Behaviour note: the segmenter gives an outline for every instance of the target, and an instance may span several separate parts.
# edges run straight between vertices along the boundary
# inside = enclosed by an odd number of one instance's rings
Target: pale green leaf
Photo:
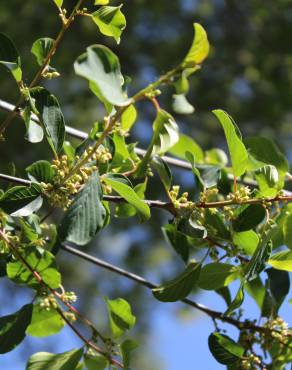
[[[46,308],[42,308],[39,304],[34,304],[33,309],[31,322],[27,329],[26,333],[32,336],[37,337],[46,337],[50,335],[53,335],[61,331],[65,324],[65,322],[57,311],[53,309],[47,310]]]
[[[180,134],[178,142],[168,150],[168,152],[174,155],[183,159],[185,159],[185,155],[186,151],[190,152],[194,155],[195,163],[203,161],[204,157],[204,155],[203,151],[199,145],[190,137],[184,134]]]
[[[291,272],[292,272],[292,251],[288,250],[284,250],[286,251],[283,251],[273,254],[268,261],[268,264],[275,268],[275,269],[288,271]]]
[[[115,338],[119,337],[124,334],[125,330],[129,330],[135,325],[136,319],[132,312],[131,308],[128,302],[121,298],[119,298],[114,300],[106,299],[106,302],[110,320],[110,324],[113,335]]]
[[[206,32],[203,27],[199,24],[194,22],[193,26],[194,30],[194,36],[193,41],[191,47],[183,61],[183,67],[185,68],[194,67],[203,62],[208,55],[210,46],[209,43]]]
[[[47,56],[52,48],[54,44],[54,40],[50,38],[40,38],[33,43],[31,51],[33,55],[35,55],[37,62],[41,67],[43,65],[45,61]]]

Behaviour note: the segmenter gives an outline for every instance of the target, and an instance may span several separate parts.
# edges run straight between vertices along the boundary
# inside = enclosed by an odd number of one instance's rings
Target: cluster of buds
[[[191,203],[188,199],[189,194],[186,192],[185,192],[179,197],[180,186],[178,185],[176,185],[172,187],[172,188],[169,192],[169,196],[175,208],[179,209],[183,204],[186,209]]]
[[[102,164],[109,162],[112,158],[112,156],[108,149],[104,147],[101,147],[95,150],[94,149],[93,147],[89,146],[87,150],[84,152],[84,156],[85,156],[89,155],[96,163],[97,164],[101,163]]]
[[[234,216],[234,211],[233,207],[228,206],[224,206],[223,208],[224,214],[225,212],[225,216],[228,220],[232,220]]]
[[[64,155],[59,159],[53,160],[52,168],[54,169],[55,175],[53,180],[53,184],[49,183],[47,184],[43,183],[41,184],[45,193],[47,196],[51,205],[61,208],[65,209],[69,207],[71,203],[71,196],[77,193],[80,188],[88,179],[91,175],[97,168],[96,166],[87,167],[85,166],[80,168],[77,173],[73,174],[68,180],[64,182],[64,178],[70,173],[71,167],[70,161],[66,155]],[[79,160],[80,158],[76,156],[76,160]]]
[[[250,199],[251,192],[250,188],[246,186],[241,186],[236,192],[228,194],[226,198],[226,200],[231,200],[236,202],[237,203],[241,203],[246,201]]]
[[[207,203],[205,202],[215,201],[217,199],[217,195],[219,191],[217,188],[209,188],[202,192],[200,194],[200,198],[199,198],[201,203]]]
[[[0,210],[0,227],[3,228],[4,228],[8,220],[8,216],[4,211]]]
[[[50,79],[49,80],[60,76],[60,73],[56,71],[53,71],[51,72],[47,70],[42,73],[42,77],[46,79]]]
[[[77,297],[75,293],[72,291],[70,292],[64,292],[61,297],[62,301],[65,302],[69,303],[73,303],[77,301]]]
[[[72,323],[74,323],[76,320],[76,315],[74,313],[70,312],[63,312],[64,316],[65,314],[66,319],[70,321]]]
[[[282,345],[286,344],[288,340],[291,335],[291,333],[288,328],[288,324],[282,318],[278,317],[276,319],[268,321],[264,326],[268,329],[263,339],[264,345],[264,347],[268,349],[272,344],[276,339]]]
[[[240,365],[240,369],[245,370],[257,370],[259,367],[264,370],[267,368],[263,367],[261,360],[258,356],[253,353],[243,359],[242,358]]]
[[[56,299],[53,295],[48,295],[44,297],[41,297],[40,299],[39,304],[41,308],[46,310],[47,311],[51,311],[49,310],[58,308],[58,305]]]

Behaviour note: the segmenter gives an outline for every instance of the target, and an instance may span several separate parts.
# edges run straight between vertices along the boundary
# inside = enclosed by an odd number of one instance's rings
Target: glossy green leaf
[[[195,110],[195,108],[189,102],[184,94],[174,94],[172,98],[173,98],[172,103],[172,108],[175,113],[180,114],[192,114]]]
[[[49,53],[53,46],[55,41],[53,39],[49,38],[40,38],[33,43],[31,51],[34,56],[36,57],[37,63],[41,66],[43,65]]]
[[[0,199],[0,208],[10,215],[17,217],[22,217],[27,216],[38,210],[42,206],[41,187],[37,184],[34,183],[29,186],[16,186],[7,190],[4,194]]]
[[[186,56],[184,59],[182,64],[184,68],[188,68],[197,66],[197,65],[202,63],[209,53],[209,49],[210,47],[206,32],[203,27],[199,24],[198,23],[194,23],[193,25],[194,29],[194,36],[193,41],[191,47]]]
[[[1,317],[0,320],[0,354],[6,353],[14,349],[17,345],[21,343],[25,337],[25,332],[27,328],[31,321],[32,312],[32,308],[33,308],[32,304],[27,304],[18,311],[13,314]]]
[[[62,330],[65,324],[65,322],[57,311],[51,308],[50,310],[46,310],[46,308],[42,308],[39,304],[34,304],[33,309],[31,322],[27,329],[26,333],[32,336],[37,337],[44,337],[56,334]]]
[[[101,33],[107,36],[113,37],[118,44],[120,42],[120,38],[122,33],[126,26],[126,20],[124,15],[121,10],[122,5],[114,7],[115,6],[101,6],[98,10],[91,14],[93,20],[98,27]]]
[[[94,86],[95,90],[99,95],[103,101],[104,100],[116,106],[125,106],[131,103],[131,101],[123,90],[122,88],[124,80],[120,70],[120,66],[118,58],[110,49],[102,45],[94,45],[87,48],[87,52],[81,55],[74,64],[76,74],[89,80]]]
[[[234,231],[239,232],[246,231],[254,228],[263,221],[266,215],[266,212],[264,207],[260,204],[251,204],[246,207],[242,208],[242,210],[237,216],[233,222],[233,227]]]
[[[199,145],[190,137],[186,135],[180,133],[178,142],[168,150],[168,152],[174,155],[183,159],[185,159],[185,155],[186,151],[190,151],[194,156],[195,160],[195,162],[199,162],[203,161],[204,157],[204,155],[203,151]]]
[[[45,160],[40,160],[35,162],[31,165],[26,168],[26,172],[28,173],[31,180],[34,181],[48,183],[52,182],[55,172],[51,165],[51,163]]]
[[[172,182],[172,175],[169,167],[165,161],[160,157],[158,156],[154,156],[152,159],[151,163],[155,169],[159,176],[164,186],[167,191],[170,189]]]
[[[182,299],[186,297],[192,290],[195,286],[199,278],[201,268],[201,264],[193,261],[191,261],[184,272],[183,272],[178,276],[172,280],[156,288],[152,289],[152,294],[153,292],[154,297],[160,301],[167,302],[174,302]]]
[[[63,353],[57,354],[50,353],[46,352],[40,352],[35,354],[30,357],[26,366],[26,370],[72,370],[76,368],[83,354],[83,348],[69,351]]]
[[[212,111],[216,117],[217,117],[223,128],[227,142],[231,159],[232,166],[234,175],[237,177],[241,176],[246,170],[247,166],[248,153],[239,135],[239,131],[233,120],[227,113],[222,110],[217,109]]]
[[[67,211],[62,221],[59,229],[59,233],[61,240],[69,241],[78,245],[84,245],[88,243],[104,225],[106,215],[106,211],[102,203],[102,190],[98,175],[95,171],[83,188],[77,195]]]
[[[133,340],[129,339],[126,339],[120,346],[122,354],[124,368],[128,369],[130,365],[131,359],[131,352],[135,350],[138,346],[138,343]]]
[[[209,348],[212,354],[216,360],[220,363],[225,365],[229,365],[234,363],[238,361],[244,354],[245,349],[238,343],[237,343],[227,336],[215,332],[210,335],[208,340]]]
[[[125,184],[105,176],[104,180],[107,184],[111,186],[115,192],[116,192],[122,197],[130,204],[136,208],[138,212],[140,212],[144,219],[149,219],[151,215],[149,206],[143,201],[131,187]]]
[[[109,315],[111,329],[112,333],[115,338],[119,337],[124,334],[125,331],[130,329],[135,325],[136,319],[132,312],[131,308],[128,302],[121,298],[119,298],[114,300],[106,299],[106,303]]]
[[[229,264],[223,263],[218,263],[214,262],[206,265],[201,269],[200,277],[198,283],[199,287],[206,290],[216,290],[225,286],[227,286],[234,280],[239,278],[240,274],[240,271],[238,267]]]
[[[15,47],[11,40],[4,34],[0,32],[0,64],[4,65],[10,71],[17,82],[21,82],[22,78],[21,61],[18,52]]]
[[[85,355],[84,358],[84,363],[86,367],[87,370],[103,370],[108,367],[108,360],[103,356],[98,354],[94,356]]]
[[[252,230],[247,230],[249,231],[238,232],[234,232],[233,235],[233,240],[234,244],[240,248],[246,255],[253,255],[258,245],[260,239],[259,238],[257,234],[257,233]]]
[[[31,90],[32,103],[39,114],[39,118],[41,123],[45,130],[45,134],[48,141],[54,152],[58,153],[62,150],[65,137],[65,123],[63,115],[56,97],[47,90],[43,88],[38,87]]]
[[[268,264],[275,268],[275,269],[288,271],[291,272],[292,272],[292,251],[288,250],[283,251],[279,252],[278,252],[272,255],[268,261]]]
[[[36,247],[32,246],[30,247],[26,247],[24,251],[21,254],[22,256],[29,265],[32,268],[39,274],[42,279],[50,288],[55,289],[59,288],[61,281],[61,276],[57,268],[54,255],[48,251],[39,249]],[[39,288],[39,283],[27,266],[24,265],[23,262],[16,260],[16,261],[7,263],[7,274],[8,278],[19,284],[26,284],[34,288]]]

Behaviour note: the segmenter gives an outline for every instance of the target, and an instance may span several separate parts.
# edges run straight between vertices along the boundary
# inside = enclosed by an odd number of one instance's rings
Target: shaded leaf
[[[233,222],[233,228],[236,232],[240,232],[249,230],[254,228],[263,221],[266,215],[266,212],[264,207],[260,204],[252,204],[248,206],[243,208],[242,210]]]
[[[51,167],[51,163],[45,160],[40,160],[35,162],[31,165],[26,168],[26,172],[28,172],[30,180],[35,181],[41,182],[48,183],[52,182],[55,172],[53,168]]]
[[[21,62],[20,57],[13,43],[5,34],[1,33],[0,34],[0,64],[4,65],[10,71],[17,82],[20,82],[22,78]]]
[[[132,312],[131,308],[128,302],[121,298],[119,298],[114,300],[106,299],[106,302],[110,320],[110,324],[113,335],[116,338],[121,336],[127,330],[129,330],[135,325],[136,319]]]
[[[168,152],[174,155],[183,159],[186,159],[185,155],[186,151],[190,151],[193,155],[195,160],[195,162],[199,162],[203,161],[204,157],[204,155],[203,151],[199,145],[190,137],[186,135],[180,133],[178,142],[168,150]]]
[[[212,354],[216,360],[220,363],[225,365],[229,365],[234,363],[240,359],[244,354],[245,349],[238,343],[237,343],[227,336],[215,332],[210,335],[208,339],[209,348]]]
[[[206,265],[201,269],[200,277],[198,283],[199,287],[206,290],[216,290],[225,286],[229,285],[231,282],[240,277],[240,271],[238,267],[229,264],[223,263],[218,263],[214,262]]]

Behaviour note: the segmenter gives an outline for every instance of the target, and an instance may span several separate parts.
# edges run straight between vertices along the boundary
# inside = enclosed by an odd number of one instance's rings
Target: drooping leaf
[[[191,291],[195,286],[199,278],[201,268],[201,264],[191,260],[185,271],[178,276],[172,280],[156,288],[152,289],[152,292],[155,298],[161,301],[166,302],[174,302],[182,299],[186,297]]]
[[[30,94],[32,99],[32,103],[38,112],[40,121],[44,128],[46,137],[52,149],[55,153],[59,153],[62,149],[65,138],[65,123],[63,115],[56,97],[47,90],[40,87],[38,87],[30,90]]]
[[[35,55],[37,62],[40,66],[42,66],[54,44],[54,40],[50,38],[42,38],[38,39],[33,43],[31,51],[33,55]]]
[[[16,186],[6,191],[0,199],[0,207],[7,213],[13,216],[18,217],[22,217],[27,216],[38,210],[42,206],[41,188],[38,184],[32,183],[31,186]]]
[[[122,5],[118,6],[101,6],[98,10],[91,14],[93,20],[96,24],[102,34],[113,37],[118,44],[120,42],[120,38],[122,33],[126,26],[126,20],[124,15],[121,10]]]
[[[191,47],[183,61],[182,66],[185,68],[190,68],[195,67],[199,64],[201,64],[208,55],[210,46],[209,43],[206,32],[203,27],[199,24],[198,23],[194,23],[193,25],[194,29],[194,36],[193,41]]]
[[[74,64],[75,72],[76,74],[85,78],[90,81],[91,84],[94,85],[94,89],[102,100],[117,106],[125,106],[131,103],[131,101],[123,90],[122,88],[123,82],[123,77],[120,70],[120,66],[118,58],[110,49],[102,45],[94,45],[87,48],[87,52],[81,55]]]
[[[288,250],[283,250],[285,251],[278,252],[272,255],[268,261],[268,264],[275,268],[275,269],[287,271],[292,272],[292,251]]]
[[[172,175],[168,165],[167,164],[162,158],[158,156],[154,156],[152,159],[151,163],[157,172],[166,190],[169,190],[171,186],[172,182]]]
[[[240,272],[237,267],[229,264],[223,263],[214,263],[216,262],[205,265],[201,270],[200,277],[198,283],[199,287],[206,290],[216,290],[223,287],[228,285],[240,276]]]
[[[95,171],[89,179],[82,190],[76,196],[65,215],[62,221],[59,229],[59,233],[61,240],[69,241],[78,245],[84,245],[88,243],[104,225],[104,223],[106,216],[106,211],[102,203],[102,190],[98,175]]]
[[[135,207],[140,214],[146,219],[149,219],[151,215],[149,206],[143,201],[131,187],[125,184],[105,176],[104,181],[109,185],[121,196],[130,204]]]
[[[245,349],[238,343],[237,343],[227,336],[215,332],[210,335],[208,340],[209,348],[212,354],[217,361],[222,364],[227,365],[233,364],[239,360],[244,354]]]
[[[136,319],[132,312],[131,308],[128,302],[121,298],[119,298],[114,300],[106,299],[107,308],[109,314],[110,324],[113,336],[116,338],[121,336],[127,330],[129,330],[135,325]]]
[[[233,228],[236,232],[240,232],[249,230],[254,228],[263,221],[266,215],[266,212],[264,207],[260,204],[251,204],[242,210],[233,222]]]
[[[35,162],[31,165],[26,168],[26,172],[28,172],[29,176],[32,181],[36,181],[41,182],[48,183],[52,182],[55,173],[52,167],[51,168],[51,163],[45,160],[40,160]]]
[[[76,368],[83,354],[83,348],[79,349],[73,350],[58,354],[56,354],[45,352],[40,352],[35,354],[30,357],[26,366],[26,370],[72,370]]]
[[[5,34],[1,33],[0,34],[0,64],[4,65],[10,71],[17,82],[20,82],[22,78],[21,61],[20,57],[13,43]]]
[[[34,246],[30,246],[25,248],[25,249],[21,254],[23,258],[31,268],[39,274],[42,279],[50,288],[55,289],[60,287],[61,281],[61,276],[57,268],[54,255],[49,252],[45,250],[41,250]],[[36,278],[28,268],[22,261],[16,260],[7,264],[7,274],[8,278],[19,284],[26,284],[34,288],[39,288],[39,283]]]
[[[129,339],[126,339],[120,346],[122,354],[124,368],[128,369],[130,365],[131,357],[131,352],[135,350],[138,347],[138,343],[133,340]]]
[[[14,349],[25,337],[25,332],[27,328],[31,321],[32,312],[33,304],[27,304],[18,311],[13,314],[1,317],[0,320],[0,354],[6,353]]]
[[[285,298],[289,292],[290,288],[290,284],[289,273],[286,271],[277,270],[273,268],[270,268],[265,271],[268,275],[268,282],[269,288],[274,305],[274,312],[276,315]]]
[[[180,133],[178,142],[168,150],[168,152],[174,155],[183,159],[185,159],[185,155],[186,151],[190,151],[194,156],[195,160],[196,163],[200,162],[204,159],[204,155],[203,151],[199,145],[190,137],[186,135]]]
[[[172,108],[175,113],[180,114],[192,114],[195,110],[195,108],[189,102],[184,94],[174,94],[172,98],[173,98],[172,103]]]
[[[32,336],[37,337],[44,337],[48,336],[53,335],[61,331],[65,324],[65,322],[57,311],[53,309],[47,310],[43,308],[38,304],[34,304],[33,309],[31,322],[26,331],[26,333]]]
[[[246,170],[247,166],[248,153],[239,135],[239,131],[235,123],[229,115],[223,110],[218,109],[212,111],[216,117],[217,117],[223,128],[227,142],[231,159],[232,166],[234,175],[237,177],[241,176]]]

